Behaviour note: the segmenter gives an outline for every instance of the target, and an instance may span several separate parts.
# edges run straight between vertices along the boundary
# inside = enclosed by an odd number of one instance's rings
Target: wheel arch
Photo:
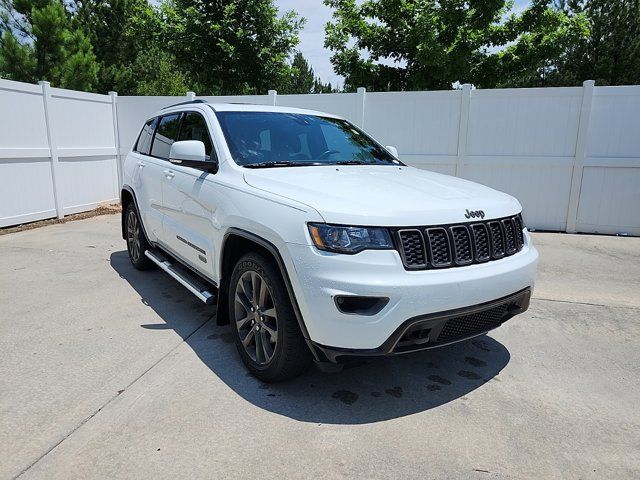
[[[313,355],[317,359],[316,351],[312,344],[294,292],[286,266],[277,247],[267,240],[253,233],[237,228],[231,228],[225,233],[222,244],[220,259],[219,293],[218,300],[217,320],[218,324],[225,324],[229,323],[227,303],[230,277],[237,260],[246,253],[256,251],[261,252],[273,260],[282,277],[302,334]]]
[[[129,205],[133,203],[138,213],[138,217],[140,224],[142,227],[142,231],[148,244],[152,245],[146,232],[135,193],[131,187],[127,185],[123,185],[121,192],[121,204],[122,208],[121,219],[121,230],[122,238],[126,240],[126,212]]]

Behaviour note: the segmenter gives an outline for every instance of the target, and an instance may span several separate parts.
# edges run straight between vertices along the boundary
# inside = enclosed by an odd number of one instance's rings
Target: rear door
[[[214,239],[217,231],[214,226],[217,203],[217,195],[214,184],[205,180],[211,174],[205,170],[175,165],[170,165],[170,174],[166,176],[163,191],[163,202],[165,209],[165,214],[163,226],[165,239],[171,251],[201,273],[212,278],[214,271]],[[210,130],[203,114],[197,111],[184,112],[178,140],[198,140],[204,142],[207,159],[216,154],[212,144]]]
[[[154,240],[161,244],[167,244],[163,229],[163,222],[165,214],[163,195],[163,184],[170,175],[169,151],[178,134],[181,113],[177,112],[158,117],[156,127],[151,142],[149,154],[144,157],[144,167],[140,170],[147,209],[146,217],[142,221],[153,230]]]
[[[158,125],[159,118],[155,117],[147,121],[144,126],[132,154],[136,161],[135,170],[132,176],[134,189],[143,224],[150,241],[155,242],[162,233],[162,169],[157,166],[156,161],[150,154],[153,138]]]

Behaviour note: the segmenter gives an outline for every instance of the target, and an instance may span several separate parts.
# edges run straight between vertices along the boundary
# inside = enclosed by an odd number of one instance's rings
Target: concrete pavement
[[[284,384],[266,385],[245,374],[227,328],[215,326],[214,313],[160,271],[138,272],[131,268],[119,232],[119,216],[105,216],[0,237],[0,478],[249,478],[268,475],[278,478],[603,478],[636,478],[640,476],[640,414],[635,406],[640,395],[640,325],[640,239],[537,233],[533,237],[541,252],[540,274],[530,310],[487,336],[452,347],[357,365],[337,375],[314,372]]]

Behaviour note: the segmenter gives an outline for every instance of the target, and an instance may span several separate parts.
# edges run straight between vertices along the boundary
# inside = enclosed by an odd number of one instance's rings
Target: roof
[[[292,107],[264,105],[241,103],[215,103],[200,99],[196,99],[198,100],[183,102],[165,107],[160,112],[165,112],[169,110],[184,110],[191,106],[200,105],[209,105],[215,112],[265,112],[288,113],[293,113],[320,116],[336,118],[341,118],[340,116],[330,113],[306,109]]]

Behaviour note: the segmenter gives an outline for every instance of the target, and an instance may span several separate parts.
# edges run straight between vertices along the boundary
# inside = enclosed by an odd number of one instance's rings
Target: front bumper
[[[442,346],[469,339],[495,329],[514,316],[527,310],[529,305],[531,294],[531,288],[526,288],[514,294],[494,301],[473,306],[435,314],[422,315],[407,320],[379,347],[371,349],[353,349],[330,347],[313,343],[316,353],[320,352],[323,359],[335,363],[350,357],[381,356],[408,353]]]
[[[525,244],[521,251],[503,259],[462,267],[437,270],[408,271],[404,269],[400,256],[396,250],[367,250],[355,255],[334,254],[320,251],[309,245],[286,244],[287,250],[285,261],[293,289],[310,341],[314,344],[333,349],[364,350],[380,350],[407,320],[467,308],[506,297],[533,286],[538,254],[525,230]],[[383,297],[389,299],[384,308],[372,315],[347,314],[337,310],[336,296],[356,296]]]

